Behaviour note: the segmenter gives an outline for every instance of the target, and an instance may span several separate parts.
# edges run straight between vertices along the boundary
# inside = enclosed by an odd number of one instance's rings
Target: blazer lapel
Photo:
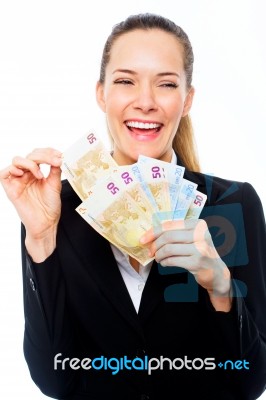
[[[143,337],[139,319],[118,267],[112,251],[109,242],[99,234],[87,223],[80,216],[75,210],[79,202],[74,195],[67,206],[64,204],[65,209],[61,211],[65,214],[62,223],[66,234],[71,244],[78,254],[80,260],[91,277],[98,285],[103,295],[108,299],[127,322],[131,324],[134,329]]]
[[[158,265],[155,260],[153,263],[147,280],[143,291],[139,311],[139,318],[143,321],[149,316],[163,299],[160,278],[158,272]]]
[[[178,290],[178,284],[187,284],[188,280],[188,272],[181,268],[177,267],[163,267],[155,261],[154,261],[142,295],[142,297],[139,312],[139,318],[143,323],[151,314],[155,312],[158,307],[164,302],[170,301],[165,295],[166,290],[173,285],[177,287],[174,289]]]
[[[162,267],[154,261],[147,281],[143,292],[139,312],[139,316],[142,321],[148,318],[150,314],[156,310],[156,309],[161,303],[166,301],[165,296],[165,290],[170,286],[174,284],[187,284],[188,280],[188,272],[178,267]],[[205,184],[204,180],[199,179],[198,174],[185,170],[184,177],[189,180],[198,184],[198,190],[205,192]],[[177,154],[177,162],[179,165],[183,165],[179,162]]]
[[[140,324],[139,318],[120,272],[108,241],[95,232],[95,237],[97,234],[97,240],[95,240],[94,251],[94,257],[91,261],[90,272],[98,283],[101,290],[117,310],[132,327],[143,337],[143,333]],[[99,258],[97,263],[97,257]]]

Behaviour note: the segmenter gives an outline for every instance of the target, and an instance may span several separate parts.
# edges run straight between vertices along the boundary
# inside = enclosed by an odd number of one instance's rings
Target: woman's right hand
[[[20,218],[26,229],[26,246],[29,253],[35,262],[40,262],[45,260],[52,252],[56,245],[56,237],[57,227],[61,211],[61,201],[60,197],[61,189],[61,154],[59,151],[49,148],[43,149],[36,149],[25,158],[19,157],[14,158],[11,165],[0,172],[0,181],[9,199],[15,207]],[[50,174],[45,178],[40,170],[39,164],[46,164],[50,166]]]

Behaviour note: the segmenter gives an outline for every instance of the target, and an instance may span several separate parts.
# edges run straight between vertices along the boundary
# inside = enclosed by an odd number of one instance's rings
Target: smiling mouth
[[[137,134],[143,135],[147,135],[157,133],[159,132],[163,125],[159,123],[153,122],[148,122],[130,121],[126,121],[125,123],[129,130]]]

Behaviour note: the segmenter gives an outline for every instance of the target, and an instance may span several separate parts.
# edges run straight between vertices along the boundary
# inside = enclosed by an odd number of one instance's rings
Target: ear
[[[97,102],[99,106],[102,110],[104,112],[106,112],[106,108],[104,92],[104,88],[102,83],[98,81],[96,85],[96,96]]]
[[[194,87],[191,87],[188,92],[186,96],[185,103],[184,101],[184,106],[183,110],[182,117],[186,116],[189,112],[192,106],[194,96],[195,92],[195,91]]]

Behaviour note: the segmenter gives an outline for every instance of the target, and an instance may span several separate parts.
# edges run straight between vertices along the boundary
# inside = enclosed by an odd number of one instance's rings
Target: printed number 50
[[[201,206],[202,200],[203,202],[203,197],[199,195],[197,195],[194,201],[194,204]]]
[[[88,140],[91,145],[95,140],[96,142],[96,138],[93,133],[90,133],[87,137]]]
[[[116,185],[112,182],[110,182],[107,186],[108,190],[114,195],[119,191],[119,188],[115,186]]]
[[[153,168],[152,166],[152,177],[155,178],[160,178],[161,176],[160,171],[159,173],[160,169],[158,166],[154,166]]]

